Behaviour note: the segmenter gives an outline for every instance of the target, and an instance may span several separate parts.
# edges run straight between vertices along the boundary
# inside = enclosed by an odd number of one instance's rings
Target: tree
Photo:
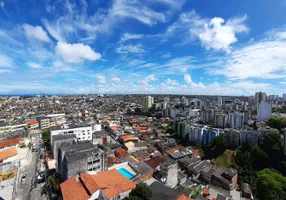
[[[262,169],[267,166],[268,162],[268,156],[259,146],[255,146],[253,149],[252,154],[252,163],[255,169],[259,170]]]
[[[125,200],[150,200],[152,196],[152,191],[145,183],[141,182],[139,182],[136,186],[136,188],[132,189],[132,191],[130,193],[128,198],[125,198]]]
[[[261,149],[268,155],[269,159],[269,163],[275,168],[277,168],[280,162],[283,155],[283,146],[282,139],[279,132],[269,132],[262,135],[262,141],[260,145]]]
[[[46,142],[50,141],[50,135],[49,131],[43,131],[42,134],[42,138],[44,142]]]
[[[215,137],[212,141],[212,146],[211,144],[212,148],[213,148],[217,151],[223,153],[226,149],[228,147],[228,143],[226,137],[223,135],[222,135]]]
[[[55,193],[56,193],[58,192],[60,188],[59,183],[59,179],[55,177],[57,176],[54,175],[52,175],[48,177],[48,181],[47,182],[48,186],[52,188]]]
[[[282,176],[282,175],[271,170],[267,168],[263,170],[258,172],[258,177],[256,182],[257,198],[261,200],[270,200],[268,199],[275,200],[285,199],[286,195],[286,177]]]
[[[171,134],[175,132],[175,130],[174,126],[168,126],[166,129],[165,133],[167,133]]]
[[[271,128],[275,128],[279,130],[280,130],[284,128],[286,128],[286,121],[285,119],[281,119],[277,117],[272,117],[268,120],[267,125],[271,127]]]

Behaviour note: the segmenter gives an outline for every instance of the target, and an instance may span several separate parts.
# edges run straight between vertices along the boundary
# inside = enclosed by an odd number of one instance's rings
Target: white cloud
[[[32,62],[27,62],[27,65],[31,68],[35,69],[39,69],[43,68],[40,64]]]
[[[173,80],[169,78],[165,81],[165,84],[170,85],[175,85],[173,86],[179,85],[177,81],[175,80]]]
[[[145,51],[143,45],[139,44],[135,45],[130,44],[128,45],[120,45],[120,46],[116,48],[116,52],[122,54],[133,53],[137,54],[140,53],[144,53]]]
[[[138,82],[144,85],[148,84],[150,82],[155,81],[158,79],[152,74],[147,76],[143,79],[144,80],[138,81]]]
[[[14,64],[13,63],[12,59],[4,55],[0,54],[0,67],[10,67]]]
[[[214,68],[209,69],[209,73],[214,75],[220,74],[225,76],[230,79],[242,79],[257,78],[261,79],[286,78],[286,38],[276,37],[278,35],[283,35],[286,31],[275,31],[268,34],[262,40],[249,43],[242,47],[238,48],[234,50],[229,54],[225,57],[220,58],[220,62],[218,66],[214,66]]]
[[[159,12],[157,12],[149,8],[142,3],[138,1],[131,0],[115,0],[113,5],[110,11],[109,12],[110,16],[114,19],[118,18],[132,18],[137,20],[145,24],[150,25],[150,26],[155,24],[158,22],[165,22],[165,15]]]
[[[31,39],[35,39],[43,42],[50,42],[50,39],[47,34],[43,29],[41,26],[34,26],[27,24],[23,24],[23,28],[25,32],[25,34],[27,38],[33,40]]]
[[[71,67],[60,61],[55,61],[52,63],[52,67],[51,70],[54,71],[58,72],[63,71],[68,72],[72,72],[76,71],[76,69]]]
[[[120,78],[117,77],[115,76],[111,78],[112,81],[117,82],[121,81]]]
[[[126,33],[121,37],[121,41],[125,41],[130,40],[143,38],[142,37],[145,35],[141,34],[134,34]]]
[[[229,47],[234,43],[237,42],[236,33],[247,32],[248,28],[243,24],[247,17],[245,16],[241,18],[234,18],[229,20],[225,23],[225,19],[214,17],[209,23],[204,25],[204,30],[202,31],[198,31],[200,32],[198,36],[202,43],[202,45],[208,49],[222,50],[229,51]]]
[[[47,6],[49,12],[56,12],[56,10],[64,7],[66,10],[65,14],[61,16],[56,16],[55,20],[50,20],[44,19],[42,20],[47,30],[52,37],[59,41],[69,41],[69,38],[77,38],[81,41],[93,42],[99,34],[110,34],[114,27],[121,23],[127,19],[133,19],[141,23],[152,26],[160,22],[164,23],[166,19],[165,13],[154,11],[156,10],[151,9],[147,3],[133,0],[113,0],[110,8],[106,9],[107,10],[100,9],[92,15],[88,15],[86,11],[87,3],[76,4],[78,6],[69,6],[63,1],[58,1],[53,4],[57,4],[57,6],[51,5]]]
[[[10,70],[4,69],[0,69],[0,74],[8,73],[12,73],[12,71]]]
[[[167,30],[166,35],[167,37],[174,36],[181,36],[185,43],[196,40],[200,40],[201,44],[207,49],[211,49],[218,50],[228,51],[233,43],[237,42],[236,34],[239,33],[248,32],[248,28],[244,23],[248,16],[239,17],[235,17],[230,19],[226,21],[223,18],[215,17],[211,19],[203,18],[194,11],[186,13],[182,13],[177,21],[172,24]]]
[[[101,54],[98,53],[93,50],[90,46],[82,44],[82,43],[73,44],[69,44],[64,42],[58,42],[56,48],[56,53],[61,57],[67,62],[72,63],[79,63],[85,60],[93,61],[98,60],[101,58]]]
[[[171,9],[177,10],[181,10],[183,3],[184,5],[185,0],[148,0],[152,2],[157,2],[165,4],[169,6],[170,6]]]
[[[131,66],[135,66],[138,65],[136,66],[141,65],[145,63],[145,61],[141,60],[133,59],[135,60],[132,60],[126,65]]]
[[[286,82],[285,81],[281,81],[280,84],[286,85]]]
[[[96,78],[97,78],[99,83],[106,83],[106,77],[103,75],[97,75]]]
[[[171,57],[171,53],[169,52],[169,53],[164,54],[160,57],[164,58],[168,58]]]
[[[184,77],[185,82],[193,87],[198,88],[205,88],[206,86],[202,83],[201,82],[197,83],[193,82],[191,77],[190,74],[185,74]]]

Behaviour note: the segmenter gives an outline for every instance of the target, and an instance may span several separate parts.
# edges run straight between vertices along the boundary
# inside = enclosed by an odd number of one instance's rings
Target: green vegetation
[[[286,113],[286,107],[282,107],[284,108],[279,108],[273,109],[273,112],[282,113]]]
[[[130,192],[129,197],[124,198],[124,200],[147,200],[151,199],[152,195],[152,191],[145,183],[141,182],[140,182],[135,186],[137,187]]]
[[[211,148],[212,146],[212,149],[220,153],[223,153],[226,149],[228,147],[228,143],[226,137],[223,135],[222,135],[215,137],[212,141]]]
[[[266,168],[266,169],[263,170],[258,172],[257,175],[256,187],[257,191],[257,198],[260,200],[271,200],[269,199],[276,200],[285,199],[286,195],[286,177],[281,175],[282,174],[277,173],[272,170]]]
[[[29,148],[31,148],[33,144],[32,142],[28,142],[30,143],[26,146]]]
[[[216,161],[218,166],[223,166],[229,168],[227,167],[232,167],[236,166],[236,164],[234,158],[234,151],[230,150],[226,150],[223,154],[216,159]]]
[[[281,119],[277,117],[272,117],[268,120],[267,125],[271,127],[271,128],[275,128],[279,130],[280,130],[284,128],[286,128],[286,121],[285,119]]]
[[[166,133],[172,134],[176,131],[175,130],[174,126],[171,125],[171,126],[166,127],[165,132]]]
[[[42,134],[42,138],[44,142],[46,142],[50,141],[50,135],[49,131],[43,131]]]
[[[53,193],[59,193],[60,185],[60,181],[54,174],[48,177],[47,185],[52,189]]]

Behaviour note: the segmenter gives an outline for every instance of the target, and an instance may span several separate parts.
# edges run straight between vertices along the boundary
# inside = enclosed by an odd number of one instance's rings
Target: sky
[[[281,95],[286,92],[286,0],[175,0],[15,0],[0,0],[0,94],[109,94],[171,94],[206,95],[252,95],[257,91],[265,91],[269,94]]]

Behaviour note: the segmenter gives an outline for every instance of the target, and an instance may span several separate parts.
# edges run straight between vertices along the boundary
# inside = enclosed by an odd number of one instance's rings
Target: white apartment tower
[[[256,92],[255,95],[255,106],[257,106],[257,104],[263,102],[261,101],[266,101],[267,99],[267,94],[264,92],[259,91],[261,92]]]
[[[271,116],[271,106],[268,102],[264,101],[260,102],[262,103],[258,103],[257,112],[257,121],[264,121],[268,120]]]
[[[223,102],[222,99],[223,101],[222,97],[218,97],[218,103],[217,101],[218,107],[222,107]]]
[[[239,129],[243,127],[244,121],[244,113],[236,112],[232,112],[234,113],[229,113],[228,120],[229,126],[232,128]]]
[[[154,98],[150,96],[146,96],[145,98],[144,96],[143,107],[145,110],[146,110],[150,108],[150,106],[151,108],[154,102]]]

